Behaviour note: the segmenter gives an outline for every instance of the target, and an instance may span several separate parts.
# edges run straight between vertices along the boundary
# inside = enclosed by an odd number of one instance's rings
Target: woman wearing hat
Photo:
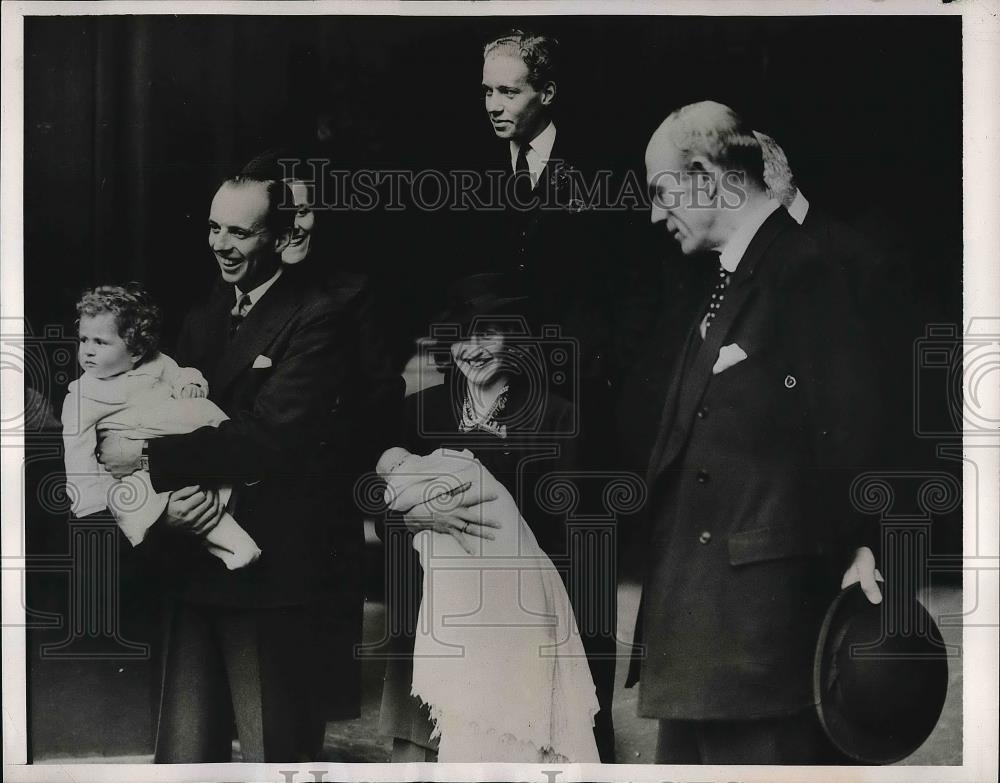
[[[531,338],[529,322],[525,315],[526,298],[508,288],[508,278],[498,274],[480,274],[462,280],[452,292],[450,308],[437,320],[433,353],[445,383],[417,392],[406,400],[404,447],[415,454],[428,455],[438,449],[468,450],[516,501],[518,511],[545,552],[565,551],[565,513],[560,514],[550,495],[555,489],[545,476],[575,467],[574,446],[575,416],[573,405],[547,391],[538,340]],[[412,544],[413,530],[400,522],[387,522],[383,538],[386,543],[388,652],[379,730],[393,738],[393,762],[436,761],[438,744],[428,706],[410,692],[413,684],[413,649],[422,591],[422,573]],[[475,525],[451,532],[471,552],[480,541]],[[505,707],[500,703],[490,704],[488,691],[483,693],[485,714]],[[593,688],[586,665],[586,683]]]

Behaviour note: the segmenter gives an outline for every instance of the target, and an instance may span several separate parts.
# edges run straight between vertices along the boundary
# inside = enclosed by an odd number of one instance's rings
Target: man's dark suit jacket
[[[823,255],[812,239],[780,208],[761,225],[734,274],[722,307],[703,340],[694,326],[665,400],[659,434],[648,469],[650,524],[641,626],[645,655],[641,668],[640,715],[668,719],[745,719],[791,714],[812,704],[812,660],[820,623],[855,546],[869,543],[849,502],[850,479],[865,468],[875,411],[867,396],[872,375],[863,341],[855,337],[849,293],[836,262]],[[722,347],[736,343],[748,357],[716,375],[711,372]]]
[[[563,336],[579,341],[578,368],[561,383],[553,385],[549,390],[576,403],[585,403],[572,389],[576,381],[594,387],[612,385],[621,373],[617,335],[630,334],[629,327],[640,311],[631,300],[650,289],[631,285],[633,260],[622,253],[627,214],[601,208],[597,200],[610,201],[617,193],[617,181],[605,177],[603,192],[595,190],[600,177],[597,166],[573,142],[572,134],[560,126],[549,159],[534,189],[535,205],[521,210],[501,199],[500,208],[476,210],[465,221],[453,222],[448,230],[464,233],[458,245],[464,249],[452,277],[487,271],[508,273],[515,281],[514,285],[529,294],[528,314],[533,323],[560,325]],[[508,143],[496,141],[498,154],[484,171],[486,183],[502,183],[503,196],[513,189],[508,181],[512,174]],[[481,199],[495,202],[495,186],[493,195],[483,194]]]
[[[206,553],[192,537],[158,530],[157,542],[168,557],[167,574],[184,600],[215,605],[248,608],[304,604],[337,590],[339,602],[360,600],[355,567],[362,536],[361,526],[347,523],[334,511],[349,473],[343,460],[353,446],[340,438],[339,407],[348,394],[350,362],[347,320],[332,300],[288,268],[251,310],[233,339],[228,338],[230,314],[235,298],[231,286],[218,285],[207,305],[192,312],[186,319],[175,356],[180,364],[200,369],[209,382],[209,397],[231,417],[217,428],[201,428],[190,434],[156,439],[149,443],[151,478],[158,492],[190,485],[233,484],[234,492],[233,516],[255,540],[264,554],[254,565],[232,572]]]

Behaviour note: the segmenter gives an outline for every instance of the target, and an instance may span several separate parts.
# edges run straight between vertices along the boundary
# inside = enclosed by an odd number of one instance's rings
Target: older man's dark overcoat
[[[659,432],[648,470],[650,520],[640,637],[646,652],[641,664],[640,715],[664,719],[735,720],[792,714],[812,704],[812,660],[820,622],[856,546],[871,543],[849,501],[850,479],[865,468],[875,413],[868,401],[872,379],[866,344],[856,335],[849,294],[837,264],[780,208],[759,227],[731,280],[723,305],[704,339],[694,325],[666,397]],[[747,358],[721,370],[720,357],[737,357],[742,350]]]

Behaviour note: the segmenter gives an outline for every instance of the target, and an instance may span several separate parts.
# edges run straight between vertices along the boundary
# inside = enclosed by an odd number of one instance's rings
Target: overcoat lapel
[[[299,305],[297,290],[287,271],[271,287],[250,311],[218,363],[212,384],[213,396],[222,396],[237,376],[251,366],[254,359],[266,350],[274,338],[295,313]],[[228,309],[222,334],[228,334]]]
[[[783,208],[778,208],[761,225],[744,254],[728,288],[725,303],[718,312],[703,341],[698,332],[701,318],[696,324],[687,350],[697,350],[692,363],[683,362],[680,367],[671,390],[677,396],[676,403],[668,393],[661,424],[660,437],[651,456],[647,482],[651,483],[670,465],[686,444],[695,413],[712,375],[712,368],[718,359],[720,348],[729,342],[730,332],[745,307],[752,301],[757,290],[755,274],[758,265],[775,238],[791,224],[792,220]]]
[[[675,364],[675,370],[664,397],[664,403],[660,420],[657,438],[651,451],[647,469],[646,479],[648,484],[655,475],[660,462],[661,456],[667,444],[676,414],[678,399],[680,395],[684,376],[684,368],[688,366],[691,354],[697,351],[701,340],[698,330],[700,320],[690,329],[682,352]]]

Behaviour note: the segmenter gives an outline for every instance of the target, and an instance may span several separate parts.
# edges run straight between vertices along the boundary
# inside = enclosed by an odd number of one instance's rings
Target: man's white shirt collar
[[[749,245],[761,226],[773,212],[781,206],[779,202],[769,198],[763,202],[761,206],[750,211],[745,217],[744,221],[723,246],[719,250],[719,262],[731,275],[736,270]]]
[[[526,155],[533,188],[537,185],[542,172],[550,158],[556,135],[556,127],[551,121],[544,130],[530,142]],[[512,171],[516,171],[516,163],[520,148],[520,144],[512,140],[509,142]]]
[[[276,282],[283,272],[283,268],[280,264],[274,275],[266,281],[262,283],[247,293],[250,298],[250,303],[247,308],[246,312],[253,308],[271,286]],[[234,311],[238,310],[240,301],[243,296],[243,292],[236,286],[234,286],[236,304]]]
[[[788,213],[800,225],[802,225],[809,209],[809,202],[804,196],[801,190],[796,190],[795,196],[792,202],[787,208]]]

